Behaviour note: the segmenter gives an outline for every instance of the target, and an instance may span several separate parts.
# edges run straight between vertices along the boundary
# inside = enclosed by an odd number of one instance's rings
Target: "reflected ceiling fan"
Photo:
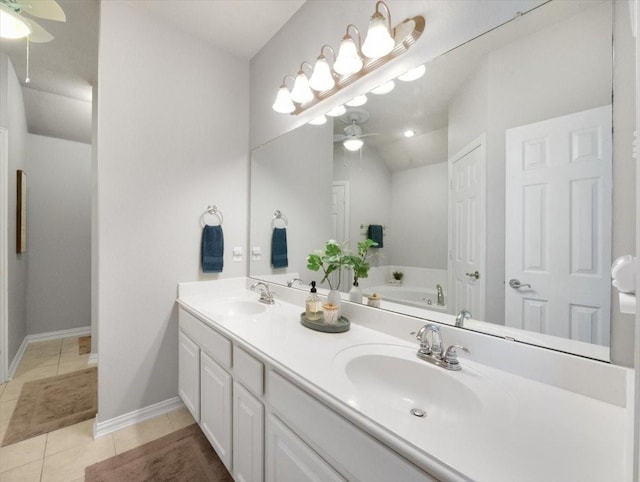
[[[360,125],[364,123],[369,119],[369,113],[363,109],[349,109],[346,113],[339,117],[347,126],[344,129],[344,135],[334,135],[334,142],[342,142],[345,148],[351,151],[356,151],[360,149],[364,143],[362,139],[365,137],[379,135],[378,133],[372,133],[364,134]]]
[[[34,17],[49,20],[53,20],[62,22],[66,22],[66,16],[63,10],[55,0],[0,0],[0,37],[10,39],[17,39],[27,37],[30,42],[42,43],[51,41],[54,37],[38,23],[30,17]]]

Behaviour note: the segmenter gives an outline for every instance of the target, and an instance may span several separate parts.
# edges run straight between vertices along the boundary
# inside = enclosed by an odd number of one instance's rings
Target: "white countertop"
[[[278,300],[263,313],[255,316],[215,316],[210,309],[213,304],[229,297],[257,300],[258,294],[238,290],[239,282],[223,281],[213,283],[188,283],[180,287],[179,305],[207,322],[237,342],[253,350],[276,368],[303,384],[319,398],[381,439],[426,470],[435,474],[448,474],[453,478],[487,481],[595,481],[622,482],[630,479],[629,447],[630,410],[474,362],[472,358],[460,357],[463,370],[453,374],[469,387],[476,386],[483,408],[472,416],[454,416],[438,413],[419,419],[367,399],[342,374],[337,362],[351,347],[368,344],[397,345],[388,349],[408,353],[418,345],[360,325],[353,318],[350,331],[338,335],[311,331],[300,324],[299,317],[304,308]]]

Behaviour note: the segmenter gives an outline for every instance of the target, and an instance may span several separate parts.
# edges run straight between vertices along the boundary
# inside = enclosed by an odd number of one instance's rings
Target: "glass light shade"
[[[409,70],[404,74],[399,76],[398,79],[406,82],[416,80],[420,78],[425,74],[426,68],[424,64]]]
[[[20,16],[4,5],[0,4],[0,38],[17,39],[26,37],[31,34],[31,27]]]
[[[343,104],[332,109],[328,112],[327,111],[326,115],[332,117],[337,117],[342,115],[346,113],[346,109]]]
[[[325,115],[321,115],[309,121],[309,124],[314,125],[322,125],[326,123],[327,121],[327,119]]]
[[[347,106],[354,107],[358,107],[363,105],[366,104],[367,100],[368,100],[365,94],[356,97],[350,101],[345,103]]]
[[[310,101],[315,97],[309,86],[309,82],[304,72],[301,71],[297,74],[293,88],[291,92],[291,100],[298,103],[302,104],[306,103]]]
[[[321,56],[317,60],[313,70],[312,76],[309,80],[309,86],[314,90],[320,92],[326,91],[332,89],[335,85],[335,80],[334,80],[328,63],[325,57]]]
[[[370,21],[366,39],[362,46],[362,51],[365,56],[372,59],[376,59],[384,56],[390,53],[395,46],[395,42],[390,33],[385,19],[381,14],[377,13],[372,16]]]
[[[410,129],[405,131],[404,131],[403,135],[405,136],[403,137],[409,138],[413,137],[416,134],[414,130]]]
[[[337,59],[334,64],[334,71],[340,75],[346,76],[360,71],[363,66],[363,61],[359,54],[356,46],[351,36],[347,35],[343,39],[340,46]]]
[[[391,80],[371,90],[371,93],[378,95],[382,95],[386,94],[390,92],[394,89],[395,85],[395,81]]]
[[[344,147],[348,150],[351,151],[356,151],[360,149],[363,145],[363,141],[361,139],[357,138],[351,138],[353,139],[348,139],[343,142]]]
[[[273,110],[279,113],[291,113],[296,109],[291,99],[291,96],[287,87],[283,85],[279,89],[275,100],[272,106]]]

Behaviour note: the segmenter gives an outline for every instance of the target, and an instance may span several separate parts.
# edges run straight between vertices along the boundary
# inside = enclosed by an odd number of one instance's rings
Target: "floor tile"
[[[12,380],[7,384],[4,390],[0,396],[0,403],[12,400],[16,400],[18,399],[23,386],[24,382]]]
[[[49,456],[53,454],[79,446],[85,446],[89,444],[93,441],[93,426],[96,419],[90,419],[49,433],[48,436],[45,456]]]
[[[195,421],[188,409],[184,406],[183,408],[170,412],[167,414],[172,424],[173,429],[177,431],[178,430],[194,423]]]
[[[71,481],[83,478],[85,466],[86,467],[115,455],[113,440],[111,433],[92,441],[88,444],[76,447],[59,452],[50,456],[45,457],[42,473],[42,482],[54,482]]]
[[[43,461],[43,459],[37,460],[4,472],[0,473],[0,481],[5,482],[39,482],[41,476]]]
[[[18,376],[31,369],[57,365],[59,361],[59,355],[49,355],[41,357],[31,357],[23,359],[20,364],[15,373],[14,378]]]
[[[31,381],[39,379],[51,377],[56,375],[58,370],[58,366],[56,365],[34,368],[27,370],[19,375],[15,376],[13,380],[23,382]]]
[[[85,356],[85,358],[80,358],[68,361],[64,361],[61,359],[59,364],[57,373],[58,375],[88,368],[89,364],[88,363],[88,356]]]
[[[17,404],[17,399],[6,401],[0,403],[0,423],[6,423],[10,420],[14,410]]]
[[[68,338],[64,338],[62,341],[61,353],[73,352],[78,353],[78,345],[79,347],[78,337],[70,337]]]
[[[45,434],[32,438],[4,447],[0,447],[0,472],[4,472],[43,458],[47,435]]]
[[[122,429],[113,433],[113,437],[116,450],[118,454],[139,446],[168,434],[174,431],[171,421],[170,421],[167,415],[163,415],[137,424],[133,426]]]

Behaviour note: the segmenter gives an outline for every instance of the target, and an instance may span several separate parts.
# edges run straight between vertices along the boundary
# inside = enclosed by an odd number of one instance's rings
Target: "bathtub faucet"
[[[441,285],[439,284],[438,283],[436,287],[437,293],[437,305],[439,306],[443,306],[445,305],[444,301],[443,290]]]

